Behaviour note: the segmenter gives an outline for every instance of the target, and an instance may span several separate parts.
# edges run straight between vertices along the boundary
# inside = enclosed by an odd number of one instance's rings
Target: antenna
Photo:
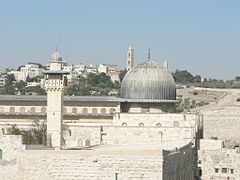
[[[149,47],[148,52],[148,61],[150,61],[151,57],[151,52]]]

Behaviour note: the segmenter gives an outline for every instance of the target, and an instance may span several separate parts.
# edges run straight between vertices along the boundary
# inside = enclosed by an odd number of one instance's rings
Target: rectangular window
[[[222,173],[227,173],[227,168],[222,168]]]
[[[219,173],[219,169],[217,168],[215,168],[215,173]]]
[[[234,169],[230,169],[230,173],[233,174],[234,174]]]

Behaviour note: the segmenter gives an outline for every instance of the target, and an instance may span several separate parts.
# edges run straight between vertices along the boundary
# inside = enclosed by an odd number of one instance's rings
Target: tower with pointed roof
[[[45,88],[47,92],[47,129],[48,145],[56,149],[61,149],[62,144],[63,140],[62,134],[63,120],[63,105],[64,93],[64,89],[67,85],[66,72],[63,71],[63,65],[62,58],[59,52],[57,50],[52,54],[51,59],[50,68],[49,70],[44,72],[45,74]]]
[[[163,65],[166,70],[168,70],[168,64],[167,60],[165,60]]]
[[[127,56],[127,64],[126,69],[127,71],[131,70],[131,69],[134,65],[134,47],[133,49],[132,44],[130,44],[128,49]]]

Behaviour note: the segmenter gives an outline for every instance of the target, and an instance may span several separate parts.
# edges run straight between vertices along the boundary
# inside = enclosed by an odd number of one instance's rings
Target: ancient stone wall
[[[16,159],[16,156],[17,152],[22,151],[25,149],[25,145],[22,145],[22,139],[21,135],[0,135],[0,148],[2,151],[2,159],[5,160],[12,160]]]

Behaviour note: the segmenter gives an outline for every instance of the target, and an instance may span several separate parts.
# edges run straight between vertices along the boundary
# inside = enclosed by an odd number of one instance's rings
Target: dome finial
[[[148,52],[148,61],[150,61],[151,57],[151,52],[149,47]]]

